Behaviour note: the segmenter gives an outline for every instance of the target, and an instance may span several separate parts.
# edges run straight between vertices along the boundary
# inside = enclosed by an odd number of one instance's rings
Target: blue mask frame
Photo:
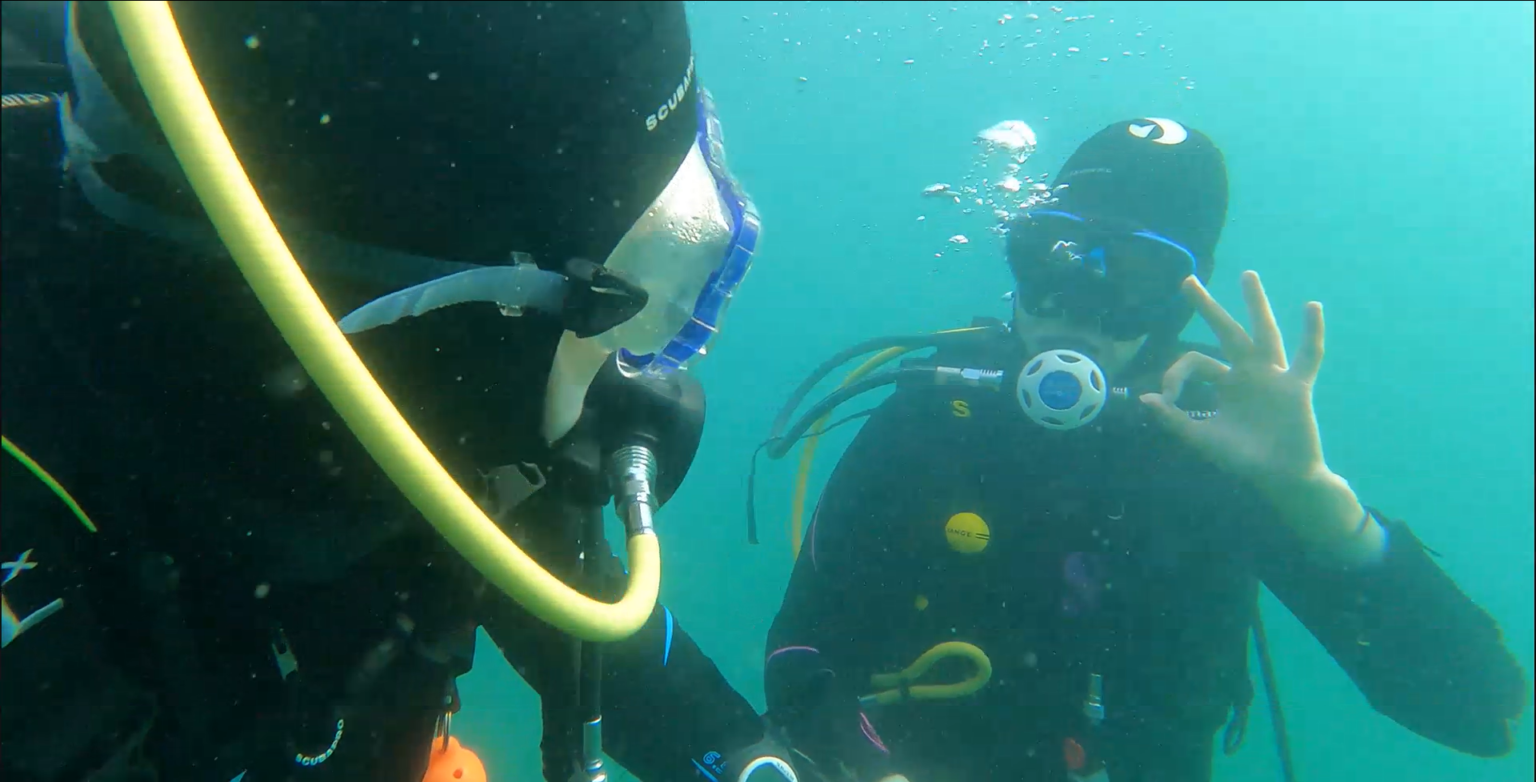
[[[728,213],[732,228],[731,237],[718,267],[709,277],[694,306],[692,318],[659,353],[636,356],[628,351],[620,351],[626,363],[645,372],[665,374],[683,368],[707,351],[708,344],[720,331],[723,316],[730,302],[752,265],[761,231],[761,221],[754,204],[727,169],[722,129],[711,97],[707,90],[699,89],[697,143],[714,180],[718,194]]]
[[[1093,320],[1104,334],[1116,339],[1132,339],[1149,333],[1169,320],[1180,303],[1182,281],[1197,272],[1198,262],[1192,251],[1172,239],[1142,228],[1093,219],[1064,211],[1033,209],[1016,219],[1032,223],[1039,218],[1064,221],[1059,236],[1043,225],[1027,229],[1043,233],[1029,241],[1020,239],[1022,222],[1010,226],[1010,260],[1018,279],[1018,300],[1023,311],[1037,315],[1062,314],[1072,318]]]

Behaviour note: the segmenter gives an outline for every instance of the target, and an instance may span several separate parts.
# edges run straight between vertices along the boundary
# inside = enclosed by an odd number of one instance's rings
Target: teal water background
[[[1008,277],[987,219],[921,196],[928,184],[960,181],[973,164],[975,133],[1003,119],[1024,120],[1038,132],[1039,148],[1025,171],[1051,173],[1088,135],[1116,120],[1166,116],[1209,133],[1227,155],[1233,197],[1211,290],[1244,321],[1236,278],[1245,268],[1260,271],[1287,337],[1297,338],[1304,301],[1326,305],[1329,350],[1316,396],[1327,460],[1367,501],[1409,521],[1467,593],[1497,616],[1526,671],[1533,668],[1533,60],[1532,3],[1113,3],[858,3],[698,2],[689,4],[701,80],[716,96],[734,169],[765,214],[763,248],[711,356],[698,370],[710,394],[706,438],[685,486],[661,514],[665,602],[732,681],[760,707],[763,640],[789,574],[789,497],[797,456],[760,465],[757,490],[763,545],[746,545],[744,516],[747,461],[786,395],[822,358],[862,338],[966,325],[973,315],[1007,316]],[[1531,721],[1517,726],[1519,747],[1510,758],[1484,762],[1437,747],[1376,714],[1316,642],[1271,598],[1265,603],[1299,780],[1527,781],[1533,777]],[[538,779],[538,702],[483,637],[475,669],[462,683],[465,710],[454,726],[502,782]],[[1279,779],[1268,723],[1259,704],[1243,752],[1216,762],[1220,782]],[[812,482],[812,499],[851,433],[824,437]]]

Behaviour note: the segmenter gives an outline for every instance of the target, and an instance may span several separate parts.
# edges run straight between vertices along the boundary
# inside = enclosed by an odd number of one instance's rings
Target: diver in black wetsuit
[[[398,410],[446,469],[501,526],[463,526],[464,515],[411,507],[424,496],[452,496],[427,473],[381,472],[391,447],[331,403],[370,378],[340,375],[292,330],[296,306],[254,296],[248,269],[271,258],[229,238],[230,213],[208,203],[210,186],[173,156],[163,118],[186,109],[138,80],[149,54],[181,49],[160,37],[134,55],[121,6],[79,2],[57,36],[68,68],[10,26],[63,17],[61,4],[6,5],[3,216],[3,547],[6,621],[0,693],[0,774],[9,782],[160,780],[417,780],[447,753],[435,739],[456,707],[453,679],[468,670],[478,624],[544,698],[546,778],[595,779],[602,749],[645,779],[689,778],[697,761],[761,738],[760,720],[650,594],[596,609],[540,581],[509,599],[505,534],[560,579],[609,602],[630,582],[600,537],[602,507],[613,497],[631,533],[631,565],[653,537],[649,516],[682,481],[703,425],[703,391],[680,367],[700,350],[753,256],[758,217],[726,169],[718,124],[696,76],[683,3],[170,3],[173,22],[231,147],[324,306]],[[589,619],[581,645],[560,628]]]
[[[1194,782],[1209,779],[1215,733],[1229,752],[1240,745],[1251,701],[1247,640],[1262,582],[1309,628],[1377,710],[1420,735],[1465,753],[1494,758],[1512,750],[1511,724],[1524,710],[1526,683],[1496,624],[1437,567],[1406,522],[1363,504],[1323,461],[1310,396],[1323,351],[1321,307],[1309,304],[1301,345],[1288,358],[1256,274],[1242,279],[1253,330],[1248,334],[1205,292],[1228,202],[1225,163],[1210,138],[1169,120],[1137,120],[1109,125],[1079,148],[1057,177],[1057,199],[1035,205],[1010,220],[1006,253],[1017,283],[1013,324],[989,323],[919,341],[888,340],[848,350],[938,346],[934,357],[856,381],[786,430],[787,407],[766,447],[777,457],[844,399],[880,385],[896,384],[843,456],[813,512],[782,607],[770,632],[765,675],[770,720],[796,750],[799,765],[829,778],[1056,782],[1104,773],[1114,782]],[[1181,343],[1177,337],[1196,310],[1214,328],[1221,350]]]

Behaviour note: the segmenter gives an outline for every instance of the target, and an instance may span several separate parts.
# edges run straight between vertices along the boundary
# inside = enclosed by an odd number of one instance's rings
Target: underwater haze
[[[1033,127],[1039,146],[1020,172],[1044,182],[1080,142],[1112,121],[1163,116],[1202,130],[1223,149],[1231,174],[1231,203],[1211,291],[1242,320],[1238,274],[1252,268],[1262,275],[1283,332],[1295,344],[1305,301],[1321,300],[1327,312],[1328,352],[1315,397],[1328,463],[1370,503],[1407,520],[1464,590],[1498,619],[1528,676],[1533,667],[1533,132],[1533,4],[1519,3],[690,2],[699,77],[718,103],[732,166],[765,219],[763,245],[710,356],[698,368],[709,395],[704,443],[684,486],[658,517],[664,560],[662,599],[732,682],[761,708],[764,638],[790,574],[789,502],[798,456],[758,465],[757,504],[761,545],[747,545],[745,515],[748,461],[785,397],[822,359],[858,340],[968,325],[973,316],[1007,317],[1009,281],[990,207],[923,196],[925,187],[976,177],[977,132],[1008,119]],[[1534,778],[1530,717],[1516,727],[1518,747],[1509,758],[1482,761],[1444,749],[1379,716],[1322,649],[1276,600],[1265,597],[1269,633],[1299,781],[1515,782]],[[483,637],[476,667],[461,684],[464,709],[454,727],[481,754],[495,780],[539,779],[539,702]],[[1217,760],[1216,780],[1238,782],[1280,779],[1266,707],[1259,703],[1243,751]],[[814,498],[856,426],[823,437],[807,501]]]

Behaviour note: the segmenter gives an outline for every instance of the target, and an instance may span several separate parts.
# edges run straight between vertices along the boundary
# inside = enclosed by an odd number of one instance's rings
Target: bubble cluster
[[[1037,148],[1037,138],[1033,129],[1022,120],[1004,120],[980,131],[972,141],[975,149],[970,166],[956,185],[937,183],[923,188],[922,197],[946,201],[980,229],[999,235],[1006,233],[1006,223],[1019,211],[1054,200],[1057,190],[1046,184],[1047,174],[1031,175],[1023,168]],[[962,233],[948,239],[952,245],[966,245],[970,243]]]

